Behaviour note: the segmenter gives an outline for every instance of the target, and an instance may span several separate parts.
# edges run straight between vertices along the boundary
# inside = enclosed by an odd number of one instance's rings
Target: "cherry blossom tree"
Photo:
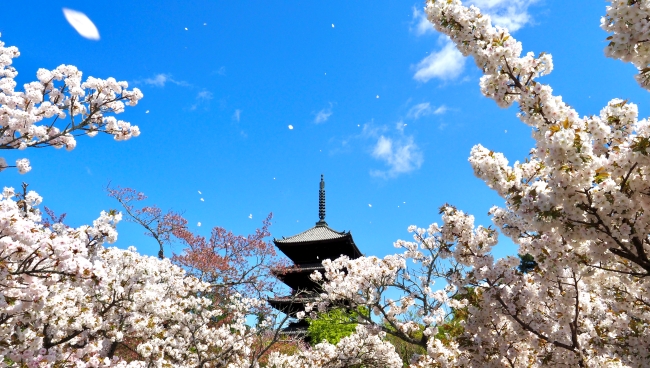
[[[24,149],[34,147],[46,147],[65,148],[70,151],[76,147],[76,136],[87,135],[92,137],[100,133],[112,135],[115,140],[125,140],[139,135],[139,128],[125,121],[117,120],[114,115],[122,113],[126,106],[135,106],[143,96],[139,89],[128,90],[128,82],[117,81],[113,78],[101,79],[90,77],[82,82],[82,72],[72,65],[62,65],[52,70],[40,69],[36,72],[38,81],[25,84],[22,90],[16,90],[15,76],[19,73],[11,65],[13,60],[21,54],[15,46],[6,47],[0,40],[0,149]],[[32,169],[27,158],[18,159],[15,165],[8,165],[5,159],[0,157],[0,171],[15,166],[22,175]]]
[[[116,211],[105,212],[90,226],[72,228],[59,223],[44,225],[38,207],[42,198],[24,187],[22,194],[6,187],[0,198],[0,312],[0,359],[7,366],[124,366],[141,367],[153,365],[187,367],[254,367],[268,350],[270,344],[260,345],[260,336],[268,336],[267,331],[277,331],[277,322],[269,317],[261,318],[255,326],[247,324],[247,317],[267,303],[262,299],[243,295],[234,291],[221,297],[219,305],[209,296],[213,291],[213,285],[203,282],[169,260],[139,255],[133,247],[127,250],[103,247],[106,242],[114,242],[117,238],[115,227],[122,215]]]
[[[343,258],[325,264],[325,273],[313,275],[324,284],[321,299],[313,308],[343,303],[372,307],[378,318],[365,321],[367,325],[393,324],[402,340],[427,345],[427,354],[413,359],[413,367],[514,366],[644,367],[650,365],[650,291],[650,222],[646,213],[650,200],[646,176],[650,169],[650,122],[638,119],[637,105],[618,99],[611,100],[598,115],[582,117],[537,79],[553,71],[551,54],[521,54],[522,46],[506,29],[493,26],[489,17],[475,7],[464,7],[459,0],[429,0],[425,9],[435,28],[448,36],[465,56],[471,56],[484,74],[480,82],[481,92],[503,108],[518,104],[520,120],[531,127],[536,144],[527,159],[510,165],[504,155],[476,144],[468,158],[477,176],[504,199],[505,206],[490,209],[494,224],[520,247],[518,251],[536,264],[521,271],[521,261],[517,256],[495,260],[490,251],[498,242],[497,229],[475,226],[473,217],[447,204],[441,209],[443,224],[423,229],[412,227],[414,242],[397,241],[396,246],[405,249],[404,253],[379,259],[372,257],[350,260]],[[601,23],[604,29],[612,33],[606,55],[634,63],[640,71],[636,78],[644,88],[648,88],[648,57],[649,1],[612,1]],[[467,310],[462,333],[454,338],[436,338],[449,308]],[[422,317],[423,325],[401,318],[412,308]],[[448,287],[434,291],[431,275],[446,280]],[[385,296],[390,287],[403,291],[400,299],[394,302]],[[436,259],[441,259],[446,270],[434,266]],[[421,339],[414,339],[419,329],[423,333]],[[462,290],[473,290],[462,298]],[[415,268],[405,265],[415,260]]]

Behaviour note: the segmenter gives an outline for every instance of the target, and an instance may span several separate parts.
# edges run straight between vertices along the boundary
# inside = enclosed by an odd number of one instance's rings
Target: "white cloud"
[[[386,179],[390,179],[409,172],[419,169],[423,162],[423,154],[421,150],[414,141],[414,136],[404,135],[404,128],[405,124],[401,121],[395,123],[395,130],[391,129],[385,125],[376,125],[371,121],[363,125],[363,130],[358,134],[346,138],[340,141],[340,147],[330,151],[331,154],[346,153],[352,153],[355,147],[365,147],[366,152],[370,153],[372,157],[384,163],[387,166],[382,170],[370,170],[370,175]]]
[[[95,25],[84,13],[66,8],[62,8],[63,12],[66,19],[71,26],[83,37],[92,40],[99,40],[100,36],[97,28]]]
[[[418,119],[421,117],[429,115],[433,113],[433,111],[429,102],[425,102],[416,105],[410,108],[407,114],[407,117],[413,119]]]
[[[206,100],[211,100],[213,97],[212,93],[206,90],[202,90],[204,91],[200,91],[197,95],[197,99],[205,101]]]
[[[426,57],[417,64],[415,73],[413,78],[418,81],[422,82],[426,82],[433,78],[437,78],[445,80],[449,80],[457,78],[462,73],[465,63],[465,59],[461,53],[457,50],[455,46],[451,41],[447,40],[442,50],[434,53]]]
[[[222,66],[217,70],[212,73],[217,74],[223,76],[226,74],[226,67],[224,66]]]
[[[200,106],[207,103],[208,102],[213,99],[213,94],[207,90],[203,90],[199,92],[198,93],[196,97],[195,102],[190,108],[191,112],[195,110]]]
[[[439,107],[434,111],[433,110],[433,114],[440,115],[440,114],[444,114],[448,109],[445,105],[442,105]]]
[[[434,109],[429,102],[424,102],[415,105],[411,107],[407,113],[407,118],[411,119],[416,120],[422,117],[430,115],[439,115],[443,114],[448,111],[448,107],[444,105],[440,105],[440,106]]]
[[[143,80],[138,80],[134,82],[137,84],[145,84],[157,87],[164,87],[168,83],[172,83],[181,86],[188,87],[191,85],[184,81],[178,81],[172,78],[170,74],[159,73],[161,74],[157,74],[152,78],[147,78]]]
[[[428,21],[426,14],[421,10],[413,6],[413,19],[410,25],[410,31],[414,33],[417,36],[421,36],[427,34],[431,34],[436,32],[434,28],[432,23]]]
[[[467,5],[474,5],[481,9],[482,12],[491,16],[493,24],[507,28],[511,32],[515,32],[531,21],[531,17],[527,8],[538,0],[470,0]]]
[[[314,123],[318,124],[321,123],[326,122],[332,114],[332,105],[330,102],[330,107],[321,110],[315,114],[316,116],[315,115]]]
[[[241,114],[242,110],[238,109],[236,109],[232,117],[236,122],[240,122]]]
[[[411,136],[407,136],[395,139],[381,135],[378,140],[372,152],[372,156],[384,162],[389,168],[383,171],[379,170],[371,171],[371,175],[384,178],[390,178],[395,177],[401,174],[410,172],[419,168],[423,161],[423,155]]]

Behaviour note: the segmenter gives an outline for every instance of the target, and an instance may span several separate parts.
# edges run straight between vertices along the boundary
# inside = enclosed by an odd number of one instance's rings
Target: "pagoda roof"
[[[338,232],[325,225],[318,224],[314,227],[296,235],[291,236],[287,238],[277,239],[274,238],[274,243],[279,244],[286,244],[305,243],[322,241],[340,239],[351,236],[349,231]]]

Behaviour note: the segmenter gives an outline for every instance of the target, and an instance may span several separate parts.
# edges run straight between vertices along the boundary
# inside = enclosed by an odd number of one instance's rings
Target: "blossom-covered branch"
[[[125,121],[117,120],[112,114],[122,113],[126,106],[135,106],[143,96],[140,90],[136,88],[129,90],[127,82],[117,81],[113,78],[101,79],[90,77],[82,82],[82,73],[76,67],[69,65],[62,65],[53,70],[39,69],[37,73],[38,81],[24,84],[23,90],[16,90],[17,84],[15,80],[18,72],[11,66],[13,59],[21,55],[15,46],[6,47],[0,40],[0,149],[24,149],[32,147],[49,147],[74,149],[77,143],[75,137],[82,135],[94,136],[100,133],[112,135],[115,140],[125,140],[140,135],[139,128]],[[15,166],[9,166],[4,158],[0,158],[0,171],[8,167],[17,167],[20,173],[27,173],[31,168],[27,159],[18,159]]]

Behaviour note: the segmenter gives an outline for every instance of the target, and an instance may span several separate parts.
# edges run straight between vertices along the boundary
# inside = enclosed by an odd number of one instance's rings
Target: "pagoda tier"
[[[314,263],[312,264],[301,264],[303,265],[289,268],[276,268],[271,270],[273,275],[293,290],[315,290],[319,289],[318,284],[313,281],[309,276],[315,271],[324,272],[324,268],[321,263]]]
[[[343,255],[345,255],[352,259],[358,258],[362,255],[353,240],[350,232],[338,232],[328,227],[326,223],[317,223],[316,226],[299,234],[287,238],[277,239],[273,240],[277,248],[293,261],[295,265],[299,266],[316,263],[321,264],[324,259],[335,259]]]
[[[297,312],[304,311],[306,304],[313,302],[316,300],[315,296],[299,296],[294,295],[290,296],[266,299],[273,308],[282,312],[290,316],[295,318]]]

